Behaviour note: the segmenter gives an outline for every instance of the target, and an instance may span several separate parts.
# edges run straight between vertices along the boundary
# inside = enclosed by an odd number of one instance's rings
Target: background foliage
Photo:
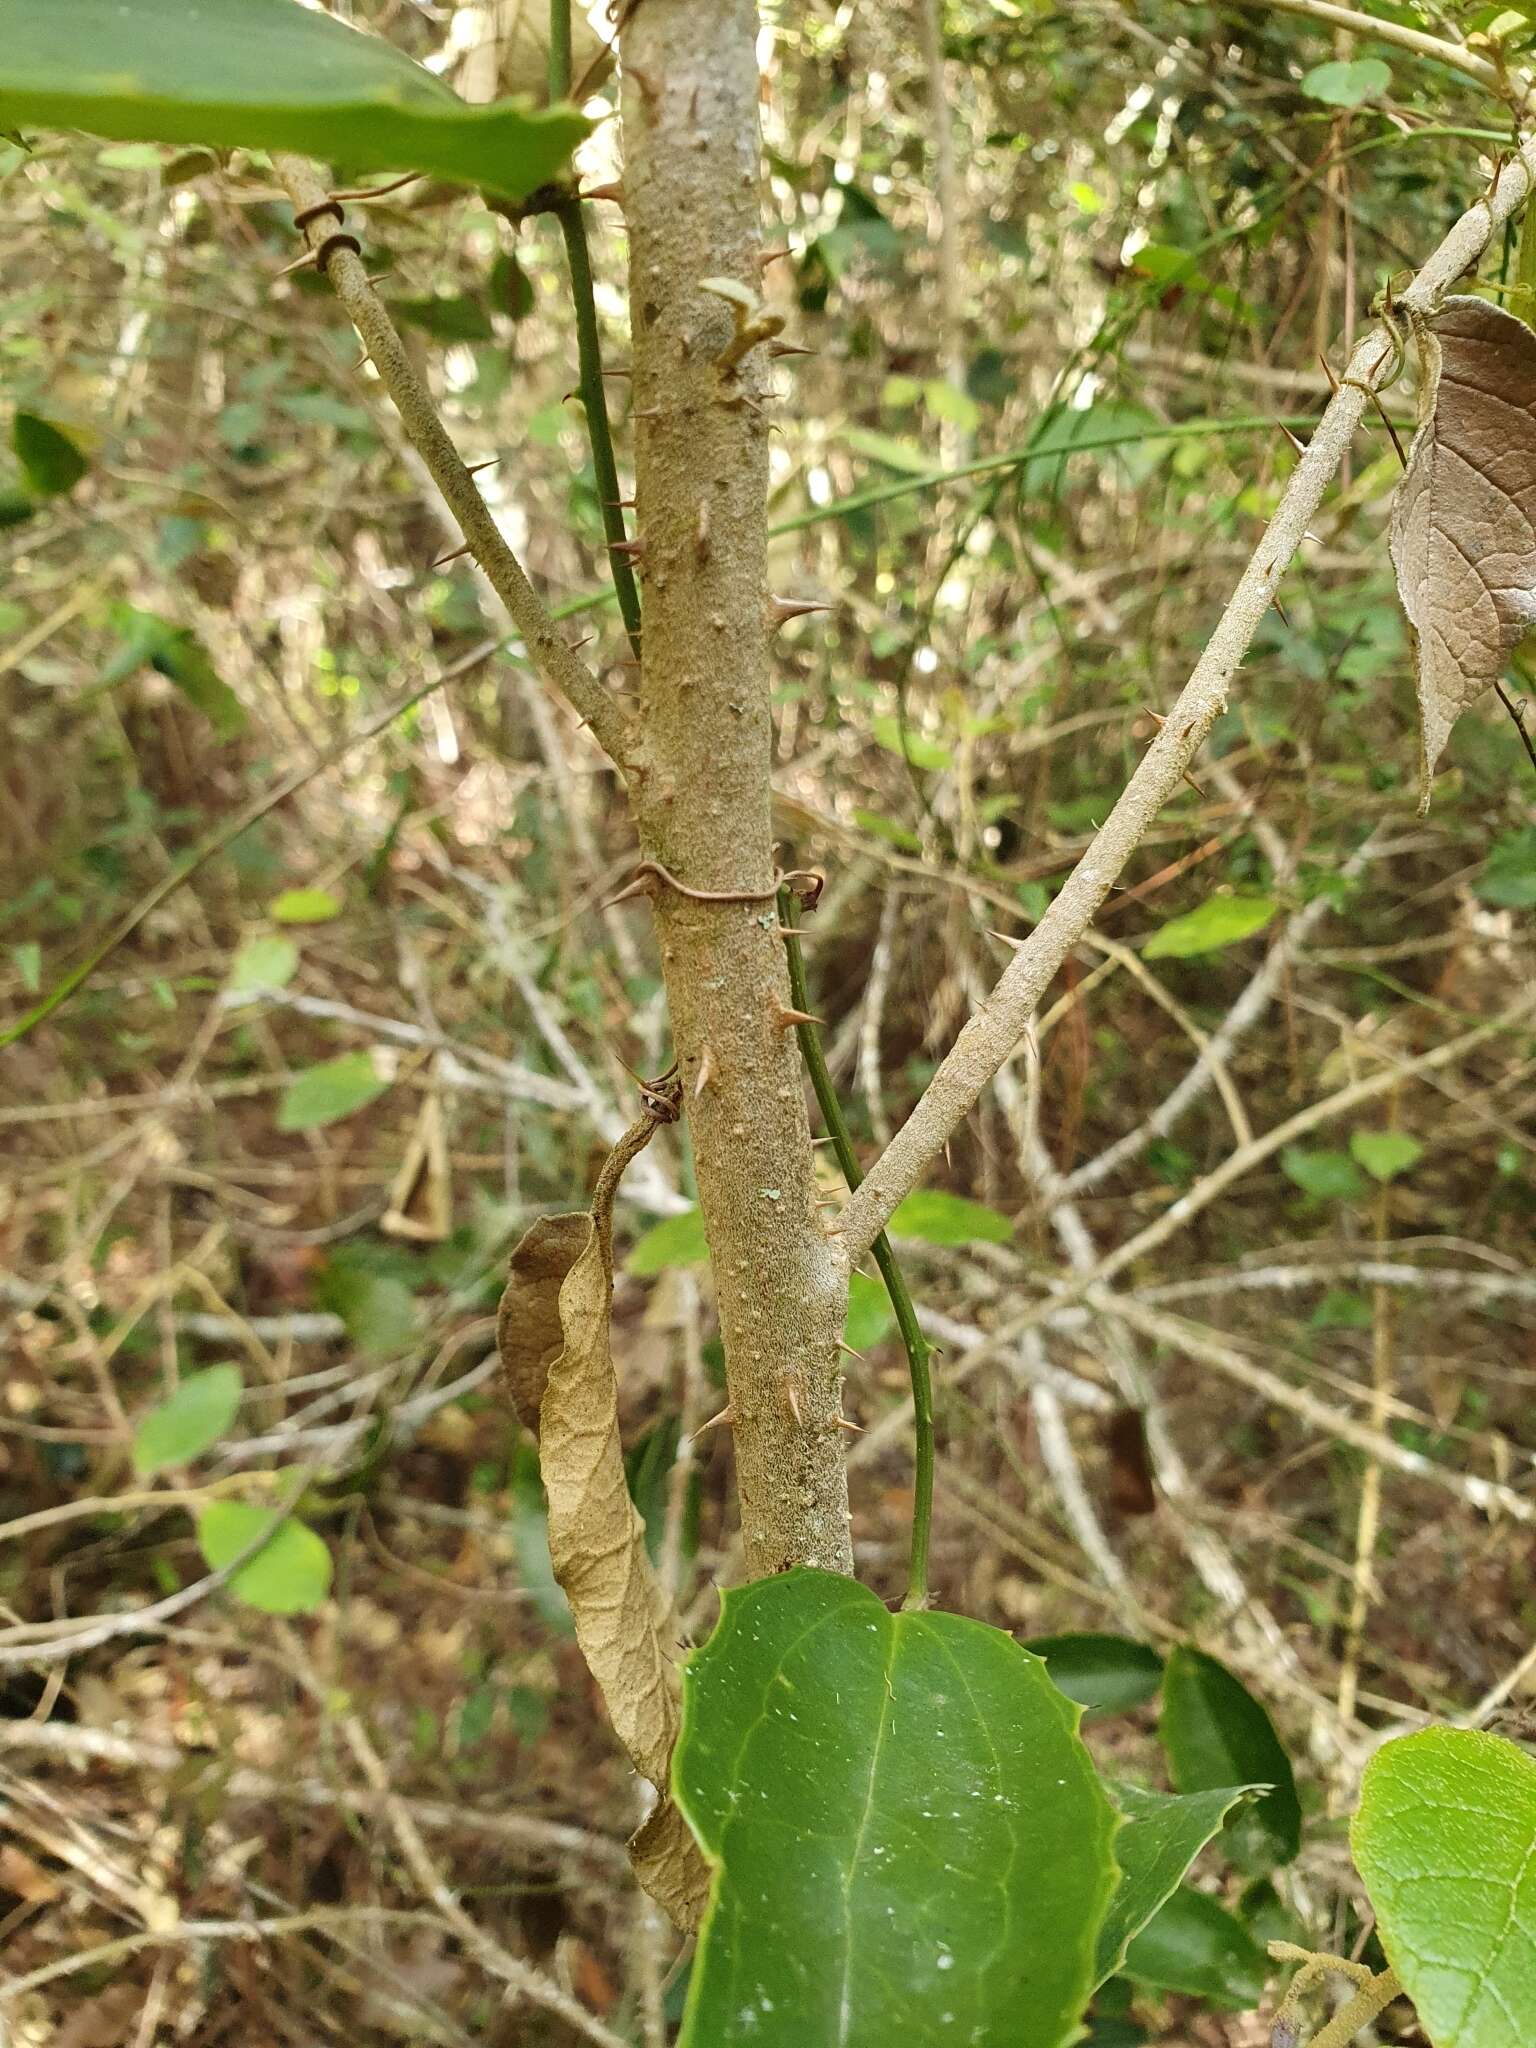
[[[228,1596],[112,1638],[59,1673],[4,1663],[6,1968],[19,1979],[99,1948],[95,1963],[25,1991],[25,2023],[116,2043],[147,2008],[204,2039],[278,2039],[295,2011],[362,2041],[573,2038],[567,2017],[501,2007],[496,1971],[448,1932],[379,1799],[391,1788],[477,1922],[621,2037],[662,2041],[682,2014],[683,1977],[622,1876],[634,1793],[594,1713],[547,1559],[536,1463],[491,1385],[487,1326],[506,1249],[533,1214],[575,1207],[667,1042],[644,909],[605,910],[633,854],[598,756],[513,654],[479,661],[366,740],[382,712],[503,632],[320,281],[299,272],[287,208],[261,159],[46,135],[0,145],[0,351],[11,459],[0,472],[0,993],[19,1014],[245,804],[297,769],[315,774],[168,894],[66,1009],[4,1055],[0,1587],[14,1623],[128,1613],[235,1557],[296,1486],[299,1518]],[[1099,1761],[1146,1792],[1276,1782],[1252,1756],[1199,1761],[1210,1654],[1260,1696],[1295,1760],[1299,1791],[1244,1804],[1097,2000],[1094,2040],[1251,2043],[1271,1935],[1349,1946],[1363,1929],[1343,1824],[1380,1731],[1498,1709],[1528,1690],[1534,1168],[1530,1031],[1502,1018],[1530,982],[1536,810],[1520,735],[1493,699],[1460,723],[1427,821],[1415,812],[1413,684],[1384,541],[1398,454],[1372,429],[1267,621],[1198,777],[1163,818],[1025,1047],[893,1227],[946,1373],[933,1579],[941,1604],[1038,1638],[1095,1625],[1154,1647],[1079,1655]],[[833,606],[780,636],[775,779],[785,849],[830,877],[805,945],[832,1066],[861,1145],[890,1130],[1133,766],[1253,542],[1372,297],[1479,192],[1510,127],[1498,104],[1443,70],[1259,8],[952,0],[943,11],[943,170],[919,12],[814,3],[765,33],[772,301],[811,356],[784,359],[774,462],[775,585]],[[624,681],[557,232],[421,181],[365,211],[370,260],[518,551]],[[616,1337],[634,1498],[699,1639],[733,1570],[728,1430],[692,1435],[724,1398],[685,1149],[662,1138],[624,1183]],[[910,1487],[900,1349],[873,1281],[851,1303],[856,1536],[867,1579],[899,1592]],[[377,3],[348,11],[479,100],[529,84],[542,58],[518,6]],[[1045,1292],[1119,1254],[1116,1314],[1073,1306],[983,1349]],[[609,363],[624,364],[622,215],[590,208]],[[271,1942],[110,1946],[175,1924],[289,1917]],[[1253,1139],[1317,1110],[1218,1190],[1206,1178]],[[1219,1082],[1158,1115],[1214,1033]],[[1487,31],[1495,13],[1462,8],[1428,25]],[[579,160],[611,176],[611,123]],[[1491,1022],[1455,1057],[1407,1068]]]

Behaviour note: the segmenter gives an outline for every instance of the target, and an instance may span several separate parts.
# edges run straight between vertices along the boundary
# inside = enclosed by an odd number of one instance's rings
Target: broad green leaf
[[[289,0],[130,0],[8,0],[0,59],[0,127],[71,127],[118,140],[207,145],[219,149],[288,150],[366,171],[414,170],[518,200],[556,174],[590,125],[573,107],[536,112],[509,101],[471,108],[442,81],[386,42]]]
[[[651,1277],[667,1269],[702,1263],[709,1257],[700,1208],[695,1206],[654,1225],[637,1240],[625,1262],[626,1271],[637,1277]]]
[[[244,1385],[239,1366],[228,1362],[189,1374],[166,1400],[156,1405],[142,1418],[133,1436],[132,1457],[134,1468],[141,1476],[191,1461],[220,1440],[235,1419]]]
[[[891,1236],[912,1238],[940,1246],[955,1246],[976,1241],[1003,1243],[1012,1241],[1013,1223],[999,1212],[970,1199],[941,1190],[917,1190],[899,1205],[887,1226]]]
[[[1424,1146],[1406,1132],[1390,1131],[1356,1131],[1350,1136],[1349,1147],[1352,1158],[1377,1181],[1384,1182],[1409,1169],[1423,1156]]]
[[[324,1600],[331,1585],[332,1561],[328,1546],[309,1527],[289,1516],[279,1523],[268,1542],[230,1578],[228,1589],[249,1605],[271,1614],[291,1614],[314,1611]],[[272,1509],[246,1502],[217,1501],[205,1508],[197,1518],[198,1543],[209,1569],[221,1569],[250,1544],[272,1520]]]
[[[913,766],[932,772],[946,771],[952,764],[952,754],[948,748],[909,725],[903,732],[901,721],[893,714],[879,714],[871,719],[871,733],[877,744],[887,751],[909,760]]]
[[[674,1792],[716,1873],[690,1984],[681,2048],[807,2048],[807,2044],[974,2043],[983,2048],[1056,2048],[1071,2037],[1092,1985],[1096,1935],[1114,1883],[1114,1813],[1076,1731],[1077,1711],[1049,1680],[1043,1664],[1002,1633],[954,1614],[888,1611],[870,1590],[836,1574],[800,1569],[726,1593],[716,1633],[686,1668],[683,1724],[674,1762]]]
[[[856,1271],[850,1279],[849,1304],[844,1330],[844,1341],[854,1351],[863,1352],[882,1341],[894,1324],[894,1315],[888,1294],[883,1282]]]
[[[291,980],[299,964],[299,948],[290,938],[277,934],[256,934],[243,943],[232,960],[227,986],[233,991],[282,988]]]
[[[391,301],[391,309],[398,320],[421,330],[436,340],[447,343],[488,341],[494,338],[494,329],[487,311],[476,299],[467,295],[438,294],[433,296]]]
[[[1178,1791],[1187,1793],[1239,1786],[1266,1785],[1269,1789],[1234,1816],[1225,1833],[1224,1849],[1236,1866],[1256,1876],[1294,1858],[1300,1845],[1300,1808],[1291,1765],[1266,1710],[1221,1663],[1191,1647],[1179,1645],[1168,1655],[1159,1730]]]
[[[282,1095],[277,1112],[277,1128],[285,1133],[324,1127],[350,1116],[385,1092],[390,1083],[377,1069],[371,1053],[354,1051],[297,1073]]]
[[[1048,1673],[1056,1685],[1090,1715],[1122,1713],[1155,1696],[1163,1680],[1163,1658],[1149,1646],[1127,1637],[1097,1632],[1076,1632],[1037,1637],[1027,1641],[1025,1647],[1046,1661]]]
[[[1342,1151],[1309,1148],[1293,1145],[1282,1150],[1280,1163],[1283,1173],[1302,1191],[1317,1200],[1345,1201],[1359,1199],[1365,1191],[1365,1184],[1351,1157]]]
[[[176,685],[186,699],[208,719],[220,739],[231,739],[244,731],[248,722],[246,713],[234,691],[218,674],[204,646],[194,633],[186,629],[172,629],[147,656],[152,666]]]
[[[88,466],[86,458],[72,438],[58,425],[36,414],[18,410],[13,421],[12,444],[30,490],[36,497],[45,498],[66,494],[85,476]],[[5,58],[0,54],[0,67]]]
[[[340,914],[342,907],[341,901],[329,891],[317,888],[296,888],[283,891],[268,904],[268,913],[276,922],[288,924],[309,924],[329,921]]]
[[[1528,2048],[1536,2029],[1536,1761],[1514,1743],[1479,1731],[1434,1728],[1384,1744],[1367,1767],[1350,1836],[1354,1857],[1377,1915],[1377,1934],[1434,2048]]]
[[[1381,59],[1367,58],[1350,61],[1331,61],[1313,68],[1301,80],[1301,90],[1307,97],[1328,105],[1350,108],[1381,96],[1391,84],[1391,68]]]
[[[1130,1943],[1123,1966],[1124,1974],[1149,1986],[1191,1994],[1232,2010],[1253,2007],[1263,1995],[1269,1965],[1265,1954],[1243,1924],[1213,1897],[1186,1886],[1177,1890]]]
[[[1268,897],[1213,896],[1193,910],[1167,922],[1151,935],[1142,950],[1145,958],[1188,958],[1223,949],[1250,937],[1269,923],[1279,905]]]
[[[1233,1807],[1250,1796],[1253,1788],[1225,1788],[1184,1795],[1171,1795],[1117,1783],[1110,1789],[1126,1821],[1115,1839],[1115,1855],[1122,1873],[1098,1938],[1097,1981],[1101,1983],[1120,1969],[1131,1942],[1176,1892],[1195,1857],[1218,1834]]]

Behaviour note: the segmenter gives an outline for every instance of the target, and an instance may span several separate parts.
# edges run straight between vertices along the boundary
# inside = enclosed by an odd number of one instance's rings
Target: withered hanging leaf
[[[536,1404],[541,1474],[547,1496],[549,1553],[556,1578],[566,1595],[582,1656],[603,1694],[616,1733],[635,1767],[663,1797],[630,1846],[636,1874],[653,1897],[685,1928],[698,1924],[708,1892],[710,1873],[692,1836],[669,1798],[670,1765],[679,1723],[678,1649],[669,1604],[649,1560],[643,1523],[629,1496],[618,1424],[618,1391],[610,1344],[612,1285],[612,1204],[622,1170],[653,1134],[658,1118],[650,1108],[613,1151],[600,1176],[591,1213],[548,1218],[534,1225],[517,1246],[498,1316],[498,1344],[513,1401],[525,1421]]]
[[[537,1437],[540,1426],[540,1408],[551,1363],[563,1345],[559,1306],[560,1286],[591,1235],[591,1217],[586,1211],[538,1219],[526,1232],[510,1256],[508,1281],[497,1311],[497,1339],[506,1388],[519,1419]]]
[[[1416,638],[1422,738],[1420,810],[1428,809],[1432,773],[1459,715],[1496,683],[1513,649],[1536,622],[1536,334],[1521,321],[1481,298],[1454,295],[1434,316],[1416,325],[1421,353],[1420,421],[1392,512],[1391,549],[1400,597]]]
[[[712,1876],[685,1818],[670,1796],[663,1798],[629,1843],[629,1852],[639,1883],[684,1932],[695,1932],[702,1923]]]

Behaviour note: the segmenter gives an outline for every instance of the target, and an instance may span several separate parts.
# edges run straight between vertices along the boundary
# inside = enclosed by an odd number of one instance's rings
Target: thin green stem
[[[928,1563],[932,1518],[935,1452],[930,1349],[918,1323],[915,1307],[887,1235],[882,1231],[871,1247],[884,1283],[907,1354],[913,1403],[915,1446],[914,1497],[908,1587],[902,1606],[921,1610],[928,1604]],[[850,1190],[858,1186],[863,1176],[814,1024],[797,1023],[797,1036],[825,1127]],[[785,937],[792,1002],[798,1010],[809,1011],[809,995],[803,952],[792,930]],[[779,891],[778,908],[782,924],[792,925],[796,904],[788,888]]]
[[[572,75],[572,32],[570,0],[549,0],[549,38],[547,58],[547,75],[550,103],[564,99],[570,91]]]

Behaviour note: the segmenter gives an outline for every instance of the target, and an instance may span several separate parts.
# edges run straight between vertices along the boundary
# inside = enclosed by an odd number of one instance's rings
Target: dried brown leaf
[[[562,1283],[591,1235],[591,1217],[586,1211],[538,1219],[526,1232],[510,1256],[508,1281],[497,1311],[497,1340],[506,1388],[519,1419],[537,1437],[540,1427],[540,1408],[550,1365],[563,1346],[558,1299]]]
[[[1536,334],[1517,318],[1474,296],[1454,296],[1416,328],[1421,350],[1420,421],[1393,509],[1390,546],[1402,604],[1416,636],[1422,739],[1420,809],[1428,807],[1432,774],[1458,716],[1497,682],[1511,653],[1536,620]]]
[[[631,1862],[642,1886],[684,1932],[695,1932],[701,1924],[708,1900],[711,1874],[685,1818],[670,1797],[663,1798],[629,1843]]]
[[[651,1136],[657,1119],[649,1111],[616,1147],[599,1178],[591,1214],[553,1217],[533,1226],[516,1249],[498,1317],[498,1338],[505,1373],[521,1416],[536,1398],[540,1464],[548,1505],[548,1541],[553,1571],[569,1602],[580,1650],[602,1693],[616,1732],[635,1767],[663,1797],[631,1846],[640,1881],[683,1926],[697,1925],[710,1877],[696,1843],[668,1798],[670,1764],[679,1721],[678,1649],[669,1603],[650,1564],[642,1523],[628,1492],[618,1422],[618,1390],[610,1343],[612,1290],[611,1207],[622,1169]]]

